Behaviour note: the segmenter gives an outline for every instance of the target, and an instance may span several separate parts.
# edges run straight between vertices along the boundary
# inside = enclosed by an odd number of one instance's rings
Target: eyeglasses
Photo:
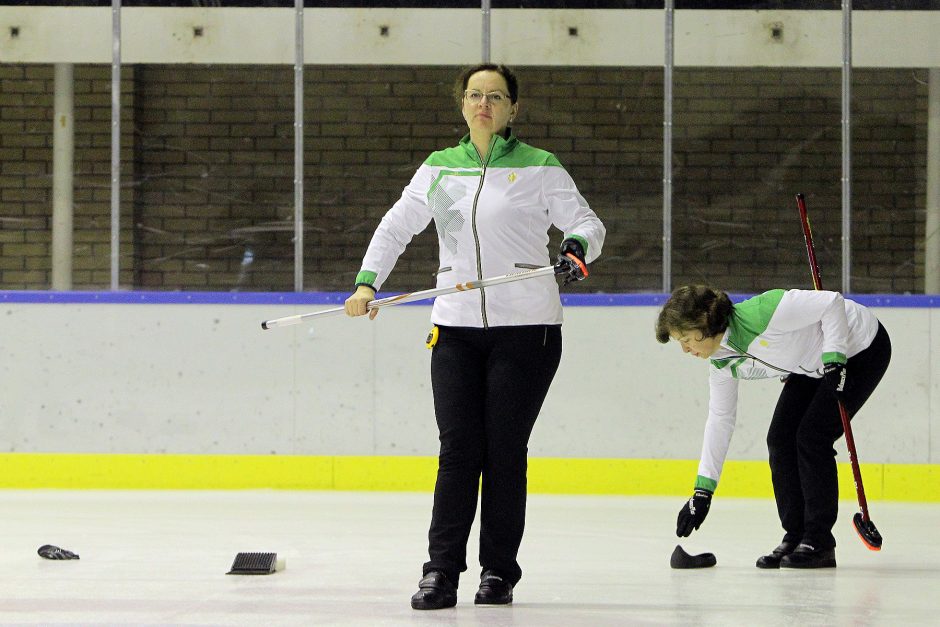
[[[477,90],[468,90],[464,92],[464,98],[472,105],[478,105],[483,101],[484,97],[491,105],[496,106],[502,105],[510,100],[509,96],[497,91],[486,93],[481,92]]]

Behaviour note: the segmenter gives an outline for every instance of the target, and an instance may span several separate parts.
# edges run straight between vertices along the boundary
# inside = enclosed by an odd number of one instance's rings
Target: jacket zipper
[[[742,350],[738,347],[733,344],[729,340],[729,346],[735,350],[739,352],[740,356],[747,357],[764,365],[775,370],[788,375],[793,374],[791,371],[780,368],[760,359],[746,351]]]
[[[484,160],[474,144],[474,149],[482,166],[480,180],[473,201],[471,217],[471,225],[475,243],[477,263],[477,272],[478,280],[483,280],[481,252],[476,223],[477,204],[483,185],[488,163],[492,155],[495,144],[496,137],[495,135],[491,138],[486,160]],[[481,288],[481,311],[483,328],[488,328],[488,324],[486,312],[486,297],[485,288]]]

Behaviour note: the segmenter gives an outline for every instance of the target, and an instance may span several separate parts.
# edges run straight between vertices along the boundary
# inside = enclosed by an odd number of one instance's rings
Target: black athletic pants
[[[435,411],[440,435],[439,464],[429,536],[429,561],[424,564],[423,571],[441,570],[457,585],[460,573],[466,570],[466,546],[476,510],[481,475],[480,563],[483,569],[495,569],[515,586],[522,573],[516,559],[524,528],[527,487],[527,446],[529,437],[560,360],[561,350],[561,327],[556,325],[487,328],[439,327],[440,335],[432,354],[431,373]]]
[[[835,547],[835,540],[831,532],[838,515],[838,480],[834,444],[844,433],[835,396],[822,379],[793,374],[788,377],[777,403],[767,437],[773,486],[779,516],[785,532],[784,542],[805,542],[820,550]],[[850,418],[862,407],[879,383],[890,361],[891,345],[887,332],[880,324],[871,346],[847,360],[845,405]]]

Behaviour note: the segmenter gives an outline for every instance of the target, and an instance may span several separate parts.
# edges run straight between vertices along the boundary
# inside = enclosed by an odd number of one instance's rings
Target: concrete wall
[[[428,374],[430,353],[424,346],[430,308],[406,305],[382,311],[375,322],[328,317],[313,324],[261,331],[262,320],[318,309],[319,305],[122,304],[4,303],[0,308],[0,376],[4,383],[0,403],[0,451],[11,452],[156,453],[292,455],[436,455],[437,445]],[[676,345],[658,345],[651,329],[658,307],[567,307],[562,364],[531,440],[532,457],[698,459],[708,397],[706,365],[680,353]],[[894,360],[881,387],[854,422],[860,459],[867,463],[940,463],[940,379],[935,371],[940,353],[940,309],[875,307],[893,338]],[[764,438],[779,381],[743,382],[739,423],[729,457],[758,461],[766,457]]]

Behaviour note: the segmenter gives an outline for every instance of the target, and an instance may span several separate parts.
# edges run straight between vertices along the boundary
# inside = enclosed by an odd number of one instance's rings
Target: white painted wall
[[[427,306],[403,306],[382,311],[376,320],[328,318],[314,324],[261,331],[259,321],[315,309],[307,306],[108,304],[3,304],[0,331],[0,451],[63,452],[352,455],[436,455],[437,441],[429,383],[429,352],[424,346],[429,314]],[[552,457],[697,459],[708,401],[706,365],[681,353],[676,345],[659,345],[652,336],[656,307],[567,307],[562,364],[531,440],[531,455]],[[875,309],[892,336],[895,356],[883,384],[853,423],[862,462],[940,463],[940,377],[936,376],[940,346],[940,309]],[[743,381],[739,424],[730,454],[733,459],[765,459],[764,437],[780,382]]]
[[[463,65],[480,61],[482,17],[480,9],[371,9],[311,8],[304,11],[305,63],[313,64]],[[294,10],[290,8],[168,8],[136,7],[121,9],[121,54],[123,63],[294,64]],[[661,66],[665,60],[664,10],[580,10],[496,9],[491,11],[491,58],[513,65],[608,66]],[[842,60],[841,11],[679,10],[675,12],[675,61],[678,66],[750,67],[840,67]],[[28,7],[0,6],[0,63],[111,63],[112,10],[108,7]],[[857,11],[853,13],[853,66],[858,67],[940,67],[940,11]],[[783,36],[772,38],[773,29],[779,29]]]

